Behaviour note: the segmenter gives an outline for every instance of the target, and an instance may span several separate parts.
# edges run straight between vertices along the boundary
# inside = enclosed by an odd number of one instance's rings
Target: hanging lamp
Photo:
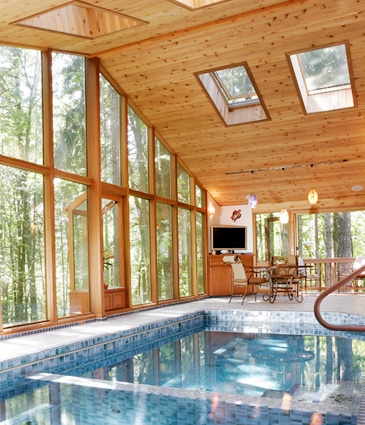
[[[257,205],[258,201],[256,195],[254,193],[250,193],[252,194],[248,197],[248,204],[251,208],[255,208]],[[253,181],[253,171],[251,171],[251,181]]]
[[[282,209],[280,213],[280,222],[283,224],[287,224],[289,221],[289,214],[287,210],[286,209]]]
[[[283,224],[287,224],[289,221],[289,214],[287,210],[286,209],[282,209],[280,213],[280,222]],[[283,182],[285,182],[284,171],[284,167],[282,167],[282,172]],[[285,201],[285,194],[283,191],[284,197],[284,203]]]
[[[310,204],[316,204],[318,201],[318,194],[314,188],[310,190],[308,194],[308,200]],[[313,164],[311,164],[310,167],[312,185],[313,187],[313,177],[312,172]]]

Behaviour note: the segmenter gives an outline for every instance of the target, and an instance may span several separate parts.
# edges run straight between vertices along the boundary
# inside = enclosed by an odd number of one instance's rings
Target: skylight
[[[190,10],[194,10],[202,8],[219,3],[221,3],[228,0],[169,0]]]
[[[240,64],[240,65],[222,69],[218,69],[197,73],[196,76],[214,105],[221,118],[227,126],[270,119],[250,72],[247,64]]]
[[[292,54],[289,56],[302,98],[303,103],[307,113],[318,112],[345,108],[354,106],[354,97],[352,91],[347,49],[345,44],[331,46],[310,51]]]
[[[19,25],[57,32],[92,39],[119,31],[128,29],[146,23],[138,19],[134,18],[109,10],[91,5],[80,1],[76,0],[44,11],[32,16],[13,22],[13,24]]]
[[[214,71],[212,73],[219,87],[229,106],[237,106],[247,102],[258,101],[258,97],[244,66],[237,66],[239,67],[228,68],[220,70]]]

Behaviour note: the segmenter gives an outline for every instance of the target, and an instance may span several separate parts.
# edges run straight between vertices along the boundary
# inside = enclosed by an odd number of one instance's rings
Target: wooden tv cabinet
[[[232,269],[230,265],[224,265],[223,260],[223,255],[209,255],[208,258],[209,275],[208,288],[208,295],[213,296],[228,295],[232,295],[232,288],[233,274]],[[238,255],[245,268],[253,265],[253,254],[241,254],[243,255]],[[252,284],[248,286],[247,294],[253,293],[254,289]],[[235,293],[237,294],[242,293],[241,288],[236,288]]]

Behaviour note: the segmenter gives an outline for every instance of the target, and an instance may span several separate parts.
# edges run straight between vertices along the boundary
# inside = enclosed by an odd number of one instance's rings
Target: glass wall
[[[23,49],[5,46],[0,46],[0,149],[0,153],[7,156],[39,164],[43,164],[42,107],[42,75],[41,52],[29,49]]]
[[[148,193],[149,191],[148,166],[148,128],[135,112],[132,108],[128,107],[128,157],[129,179],[129,187],[132,189]]]
[[[173,271],[173,256],[172,233],[172,212],[173,208],[169,204],[157,203],[156,211],[157,233],[157,261],[158,283],[158,300],[166,300],[174,298],[173,287],[174,280]]]
[[[44,248],[43,176],[38,174],[0,165],[0,269],[1,291],[2,319],[4,327],[40,321],[46,320]]]
[[[190,177],[189,175],[183,168],[180,164],[178,164],[177,169],[177,183],[178,197],[178,201],[185,203],[190,204]]]
[[[86,66],[94,67],[95,63],[77,55],[0,46],[0,268],[2,328],[47,320],[46,297],[50,308],[54,304],[58,307],[56,312],[49,311],[51,321],[90,312],[89,276],[98,297],[103,293],[103,283],[109,288],[117,288],[126,281],[128,306],[169,300],[193,295],[193,281],[198,280],[199,293],[204,291],[204,234],[205,212],[202,208],[204,193],[185,169],[179,164],[177,181],[175,168],[177,157],[169,151],[166,142],[157,138],[149,139],[153,131],[106,79],[101,74],[92,84],[100,83],[100,99],[86,99]],[[92,106],[91,111],[96,111],[100,100],[100,180],[91,172],[87,176],[87,158],[95,154],[87,145],[86,104],[88,100]],[[52,81],[52,110],[42,111],[49,103],[47,98],[42,104],[42,81]],[[91,251],[93,262],[89,261],[89,239],[98,240],[102,229],[102,249]],[[178,208],[179,202],[191,204],[191,188],[196,189],[196,205],[189,205],[190,209]],[[128,246],[128,234],[130,250],[130,267],[124,267],[124,247]],[[128,151],[128,170],[122,170],[121,154]],[[103,302],[92,305],[93,313],[104,314]],[[101,202],[102,212],[88,209],[88,201],[93,204]],[[150,167],[155,167],[155,188],[149,180]],[[121,213],[129,201],[129,215],[122,220]],[[50,58],[53,66],[42,68],[42,55],[47,62]],[[150,144],[155,143],[155,157],[151,159]],[[53,129],[53,140],[43,138],[43,134],[51,134]],[[197,250],[197,258],[191,257],[195,242]],[[123,121],[122,108],[127,108],[127,119]],[[46,278],[55,275],[55,295],[52,281]],[[121,174],[128,176],[128,182],[121,182]],[[110,295],[121,291],[106,291],[109,303]],[[96,185],[102,188],[102,200],[99,191],[94,190]],[[104,282],[101,276],[99,266],[104,268]],[[95,221],[100,215],[102,222],[99,227]],[[158,268],[151,273],[151,264],[156,264]],[[197,241],[192,240],[196,225]],[[88,123],[95,133],[94,123]],[[131,276],[124,275],[130,268]],[[47,156],[53,150],[53,159]],[[197,220],[191,218],[197,211]],[[179,263],[179,276],[175,275]],[[192,273],[197,267],[197,277]],[[89,229],[89,214],[92,225]],[[55,234],[48,237],[54,228]]]
[[[103,231],[103,266],[104,284],[111,288],[120,286],[120,277],[119,232],[119,223],[118,204],[116,201],[108,199],[102,199],[102,209]]]
[[[357,211],[329,213],[309,214],[297,215],[298,231],[298,254],[303,258],[345,258],[354,257],[365,254],[365,210]]]
[[[171,169],[172,164],[171,161],[171,154],[157,138],[155,138],[155,170],[156,178],[156,195],[167,198],[171,198],[171,183],[172,179],[171,174],[172,174]]]
[[[191,244],[192,240],[191,235],[191,214],[190,210],[182,208],[178,208],[178,221],[179,243],[179,288],[181,297],[191,296],[193,293],[192,270],[192,254],[191,250],[192,246]]]
[[[259,214],[256,214],[256,223],[257,253],[257,261],[264,261],[271,262],[272,257],[284,257],[289,255],[289,224],[282,224],[280,221],[280,213],[263,213]]]
[[[53,123],[54,145],[54,159],[55,167],[61,170],[81,175],[86,175],[86,119],[85,115],[86,111],[85,96],[85,60],[82,56],[78,56],[60,53],[52,53],[52,80],[53,102]]]
[[[101,165],[101,179],[105,182],[117,185],[121,185],[121,101],[121,97],[119,94],[105,78],[100,73],[100,131]]]
[[[64,180],[58,178],[54,180],[55,200],[55,232],[56,254],[56,281],[57,303],[57,313],[59,318],[66,317],[75,314],[85,313],[90,312],[88,290],[88,226],[87,203],[87,190],[85,186],[80,184]]]
[[[196,235],[197,241],[196,239],[197,249],[197,274],[198,292],[199,294],[204,293],[204,215],[198,211],[196,214]]]
[[[129,198],[129,215],[130,237],[130,258],[131,280],[132,304],[135,305],[150,302],[151,300],[150,256],[149,205],[149,200],[131,196]]]

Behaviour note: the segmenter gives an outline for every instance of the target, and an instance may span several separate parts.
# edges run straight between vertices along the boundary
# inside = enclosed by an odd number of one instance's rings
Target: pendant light
[[[310,204],[316,204],[318,200],[318,195],[315,189],[314,188],[310,190],[308,194],[308,200]],[[312,186],[313,184],[313,179],[312,172],[313,164],[311,164],[311,169],[310,167],[311,174]]]
[[[251,208],[255,208],[257,205],[258,201],[256,195],[254,193],[250,193],[252,194],[248,197],[248,204]],[[253,171],[251,171],[251,181],[253,181]]]
[[[280,222],[283,224],[287,224],[289,221],[289,215],[287,210],[286,209],[282,209],[280,213]],[[285,182],[284,175],[284,168],[282,168],[283,181]],[[284,202],[285,200],[285,192],[284,194]]]

